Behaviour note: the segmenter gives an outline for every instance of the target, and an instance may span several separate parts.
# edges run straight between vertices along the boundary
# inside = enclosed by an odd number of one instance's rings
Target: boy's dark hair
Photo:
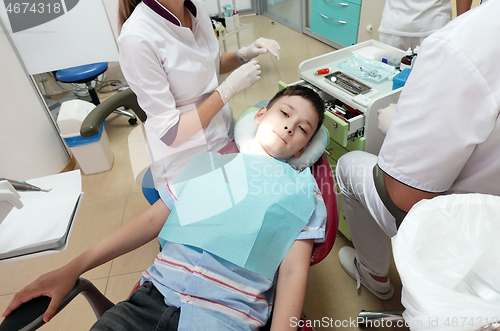
[[[318,116],[318,124],[314,132],[313,136],[320,128],[324,120],[324,114],[325,108],[323,99],[315,92],[310,88],[298,85],[296,86],[290,86],[278,92],[268,103],[267,108],[271,108],[276,101],[282,97],[287,96],[299,96],[305,99],[310,102],[316,112]]]

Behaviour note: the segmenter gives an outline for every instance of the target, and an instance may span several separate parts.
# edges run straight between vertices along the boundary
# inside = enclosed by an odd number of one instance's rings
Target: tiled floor
[[[64,252],[28,260],[0,265],[0,310],[3,311],[15,293],[42,274],[61,266],[149,207],[134,179],[147,164],[147,154],[145,150],[141,126],[130,126],[124,116],[110,115],[106,127],[115,157],[113,168],[108,172],[82,177],[84,197],[68,247]],[[351,243],[339,234],[331,254],[318,265],[311,267],[304,313],[316,324],[315,330],[330,330],[343,323],[338,329],[357,330],[349,321],[355,320],[359,310],[403,309],[400,303],[401,286],[393,264],[390,275],[397,291],[391,300],[383,302],[364,289],[356,290],[356,283],[343,271],[338,262],[337,253],[340,247]],[[281,45],[281,55],[279,61],[267,55],[258,57],[262,67],[262,78],[258,83],[235,96],[230,102],[236,116],[246,107],[264,99],[270,99],[278,90],[277,81],[293,82],[298,79],[298,65],[304,60],[335,50],[330,47],[305,35],[296,32],[263,16],[241,17],[241,22],[248,26],[241,34],[242,45],[247,45],[259,37],[275,38]],[[143,247],[82,275],[90,280],[114,302],[125,299],[134,285],[140,278],[141,272],[149,266],[158,252],[158,245],[155,240]],[[92,310],[86,303],[83,297],[78,297],[41,330],[88,330],[95,320]],[[227,40],[228,51],[236,50],[236,37]]]

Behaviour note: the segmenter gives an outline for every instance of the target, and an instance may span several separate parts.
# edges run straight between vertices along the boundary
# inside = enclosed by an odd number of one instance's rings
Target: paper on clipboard
[[[0,226],[0,263],[15,259],[37,256],[50,251],[63,251],[67,245],[67,241],[72,229],[73,222],[76,217],[82,196],[81,175],[79,170],[33,179],[26,181],[29,183],[45,189],[53,189],[49,192],[29,191],[19,191],[24,208],[12,210]]]

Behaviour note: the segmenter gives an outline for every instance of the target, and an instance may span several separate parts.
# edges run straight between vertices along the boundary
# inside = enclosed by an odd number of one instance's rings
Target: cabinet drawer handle
[[[346,21],[342,21],[338,20],[328,17],[325,15],[321,13],[319,13],[322,17],[327,19],[333,21],[343,24],[344,24],[348,23]]]
[[[346,3],[342,3],[330,0],[325,0],[328,2],[329,2],[339,5],[347,7],[349,5]]]

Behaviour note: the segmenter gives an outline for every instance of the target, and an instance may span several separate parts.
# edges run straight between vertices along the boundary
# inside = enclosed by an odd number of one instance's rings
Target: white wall
[[[15,179],[29,179],[57,173],[61,171],[69,161],[69,157],[39,97],[7,37],[6,33],[1,26],[0,31],[0,146],[0,176]]]
[[[119,0],[103,0],[103,1],[109,21],[112,28],[115,39],[117,39],[119,34],[118,19],[118,6]]]

